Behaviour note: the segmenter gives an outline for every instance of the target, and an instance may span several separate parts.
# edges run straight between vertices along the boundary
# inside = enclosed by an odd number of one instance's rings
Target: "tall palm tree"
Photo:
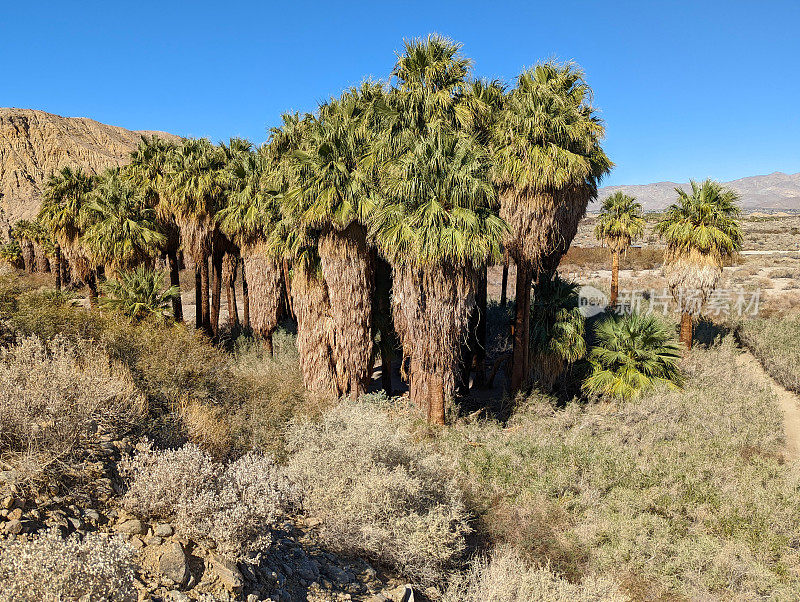
[[[610,249],[612,256],[612,275],[610,305],[615,308],[618,298],[620,256],[634,241],[643,234],[645,222],[642,213],[642,205],[633,198],[619,191],[604,199],[595,229],[595,236],[602,244]]]
[[[60,265],[62,260],[66,259],[76,278],[86,282],[90,290],[90,302],[96,303],[97,289],[95,269],[80,243],[88,196],[93,186],[92,177],[86,174],[79,168],[73,169],[67,166],[49,175],[44,187],[44,199],[37,219],[53,235],[55,248],[54,254],[58,265],[57,274],[64,276]]]
[[[277,253],[270,250],[268,243],[279,220],[279,191],[271,186],[270,175],[271,164],[265,146],[254,152],[249,146],[246,152],[240,152],[229,161],[227,168],[228,185],[230,190],[226,206],[220,210],[217,217],[222,231],[238,247],[247,281],[249,323],[255,334],[264,340],[267,350],[272,354],[272,335],[279,322],[283,283],[282,272]]]
[[[677,187],[678,202],[671,205],[655,228],[666,243],[664,273],[673,296],[681,307],[680,341],[684,343],[687,349],[691,349],[693,330],[693,315],[697,313],[716,286],[722,273],[724,261],[741,249],[743,235],[738,219],[740,213],[738,193],[708,179],[700,183],[691,180],[691,193]]]
[[[360,89],[355,88],[321,106],[317,114],[309,120],[303,147],[294,155],[306,174],[286,196],[285,211],[299,227],[319,230],[318,252],[322,274],[327,291],[334,331],[331,335],[338,390],[341,395],[349,394],[355,399],[367,391],[372,344],[372,301],[374,290],[374,257],[367,240],[367,226],[375,206],[376,179],[374,165],[365,161],[376,133],[373,98],[381,93],[379,85],[367,82]]]
[[[516,86],[506,98],[497,131],[497,145],[494,176],[500,191],[501,215],[511,227],[504,244],[517,266],[516,301],[511,389],[516,390],[524,385],[528,374],[531,284],[535,281],[552,274],[576,233],[589,201],[596,196],[599,179],[610,170],[612,164],[599,145],[605,130],[590,103],[591,91],[580,69],[570,63],[562,65],[550,62],[539,65],[522,73],[517,79]]]
[[[131,162],[126,170],[126,174],[140,190],[148,206],[154,209],[159,228],[165,237],[163,251],[166,256],[169,267],[170,285],[180,290],[180,269],[178,252],[180,248],[180,233],[169,204],[164,196],[165,180],[170,163],[170,154],[175,151],[176,144],[154,135],[150,137],[143,136],[137,147],[131,154]],[[174,320],[180,323],[183,319],[183,312],[181,294],[176,294],[172,298]]]
[[[212,244],[217,229],[215,214],[224,201],[225,186],[222,172],[225,166],[225,154],[206,139],[190,139],[185,141],[170,154],[170,164],[164,188],[171,211],[179,228],[183,247],[195,264],[196,280],[199,284],[198,324],[214,334],[209,301],[210,279],[208,261],[212,251]]]
[[[595,331],[596,345],[588,356],[593,370],[582,387],[588,393],[624,399],[632,399],[660,384],[676,389],[682,384],[682,378],[678,365],[680,354],[679,345],[674,341],[674,330],[654,315],[633,313],[621,317],[611,316],[600,322]]]
[[[391,164],[385,187],[387,199],[376,213],[373,228],[379,246],[393,268],[395,290],[393,296],[395,325],[400,335],[405,355],[410,358],[410,384],[411,400],[425,411],[431,422],[444,424],[446,402],[453,397],[460,356],[460,342],[465,338],[470,314],[474,307],[476,272],[490,258],[498,257],[505,224],[492,210],[496,202],[496,194],[489,178],[491,166],[490,157],[483,147],[466,134],[441,131],[419,139],[415,146]]]
[[[85,208],[85,231],[80,239],[95,264],[105,266],[109,276],[114,276],[118,271],[130,269],[153,260],[166,240],[155,219],[155,210],[147,205],[139,189],[121,175],[118,169],[112,169],[105,172],[90,195]]]

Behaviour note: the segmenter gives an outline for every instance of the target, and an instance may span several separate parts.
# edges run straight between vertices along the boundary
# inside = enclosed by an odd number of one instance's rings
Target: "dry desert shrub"
[[[242,559],[248,552],[260,550],[269,545],[270,526],[284,513],[294,497],[292,489],[282,472],[269,457],[253,452],[227,464],[218,463],[193,443],[178,449],[157,451],[145,444],[134,458],[121,464],[121,473],[130,479],[130,486],[122,500],[123,506],[132,513],[146,520],[162,520],[171,522],[181,535],[215,548],[218,553],[232,559]]]
[[[135,552],[120,536],[112,537],[94,532],[87,533],[82,540],[75,535],[63,540],[56,530],[51,530],[30,541],[0,541],[0,600],[11,602],[111,601],[134,602],[138,599],[134,586],[135,568],[133,561]]]
[[[407,576],[429,583],[437,582],[465,550],[465,535],[470,531],[463,502],[446,459],[432,453],[424,443],[416,441],[408,429],[406,420],[393,417],[377,404],[365,401],[358,403],[345,402],[324,414],[319,422],[300,420],[293,423],[287,435],[289,448],[288,473],[301,489],[304,511],[321,520],[320,533],[326,544],[339,552],[370,557],[395,567]]]
[[[129,373],[125,368],[112,362],[98,345],[86,342],[71,344],[59,336],[46,343],[36,337],[27,337],[8,348],[0,350],[0,452],[5,463],[12,464],[22,484],[33,485],[54,477],[58,481],[72,477],[81,479],[80,463],[99,431],[108,431],[121,435],[143,421],[146,407],[145,399],[137,390]]]
[[[443,595],[442,602],[624,602],[629,600],[610,579],[589,577],[582,583],[572,583],[548,569],[530,566],[520,555],[511,548],[504,547],[495,551],[489,558],[479,557],[472,561],[467,572],[454,580]]]
[[[800,314],[753,319],[742,321],[738,330],[741,341],[749,348],[775,380],[779,382],[785,388],[795,392],[800,392],[800,372],[798,368],[800,364]]]
[[[771,391],[737,368],[736,350],[729,338],[718,347],[694,350],[683,363],[687,381],[682,391],[648,393],[636,402],[612,404],[569,404],[561,409],[545,398],[532,397],[505,425],[488,421],[459,424],[440,440],[445,455],[457,457],[463,484],[482,519],[479,523],[500,541],[518,545],[529,560],[576,578],[589,575],[609,575],[623,584],[636,583],[637,598],[655,599],[663,595],[705,600],[728,599],[790,599],[800,586],[800,562],[795,548],[800,511],[795,499],[798,485],[796,466],[787,466],[782,455],[783,433],[781,412]]]

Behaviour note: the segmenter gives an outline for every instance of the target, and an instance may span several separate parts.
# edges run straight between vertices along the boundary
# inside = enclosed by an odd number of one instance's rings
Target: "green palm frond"
[[[642,205],[633,198],[621,192],[617,192],[604,199],[595,229],[596,238],[614,251],[621,251],[627,249],[633,241],[643,235],[645,222],[642,212]]]
[[[622,317],[611,316],[600,322],[595,331],[597,346],[592,349],[589,355],[592,372],[582,386],[587,393],[613,398],[633,399],[658,385],[665,385],[672,388],[681,387],[682,378],[678,365],[681,353],[671,325],[667,324],[654,315],[633,313]]]
[[[118,311],[134,320],[139,321],[154,318],[164,322],[171,315],[172,299],[179,294],[178,287],[173,286],[165,289],[163,273],[147,269],[145,266],[138,266],[135,270],[123,271],[118,274],[116,280],[108,281],[104,286],[105,296],[100,301],[102,307]]]
[[[739,198],[736,192],[725,188],[716,181],[706,180],[701,183],[691,180],[691,193],[677,188],[678,201],[667,209],[662,220],[656,225],[656,230],[666,243],[668,256],[673,258],[694,256],[712,261],[721,266],[723,259],[734,254],[742,248],[743,236],[738,219],[740,215]]]

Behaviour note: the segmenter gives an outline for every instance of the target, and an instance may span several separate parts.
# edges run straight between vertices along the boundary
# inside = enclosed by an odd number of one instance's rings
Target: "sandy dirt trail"
[[[784,428],[786,439],[786,452],[788,460],[797,460],[800,456],[800,397],[777,383],[766,371],[761,364],[750,351],[744,350],[737,358],[737,365],[747,369],[756,381],[768,386],[776,395],[784,417]]]

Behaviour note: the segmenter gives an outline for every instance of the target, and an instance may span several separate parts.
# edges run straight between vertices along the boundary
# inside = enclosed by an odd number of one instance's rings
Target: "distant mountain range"
[[[771,174],[747,177],[723,183],[727,186],[735,190],[740,194],[742,207],[746,212],[800,212],[800,173],[790,174],[775,172]],[[598,201],[589,206],[589,212],[595,212],[599,210],[601,200],[613,193],[619,191],[636,198],[644,206],[645,212],[661,211],[676,200],[675,188],[680,187],[689,190],[689,183],[660,182],[651,184],[635,185],[609,186],[599,189]]]
[[[130,153],[137,145],[142,134],[156,133],[170,139],[178,139],[172,135],[159,132],[133,131],[100,123],[91,119],[63,117],[37,110],[10,108],[0,108],[0,204],[4,215],[0,217],[0,240],[4,234],[8,225],[22,219],[33,219],[38,212],[41,201],[42,184],[51,172],[67,165],[80,166],[89,173],[97,173],[108,167],[123,165],[128,162]]]

